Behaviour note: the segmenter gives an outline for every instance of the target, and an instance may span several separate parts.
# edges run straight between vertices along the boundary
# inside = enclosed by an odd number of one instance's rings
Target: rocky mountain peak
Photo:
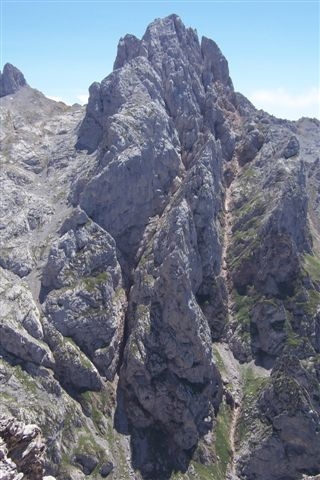
[[[174,14],[162,19],[157,19],[148,26],[141,40],[138,40],[134,35],[127,35],[119,42],[117,55],[114,66],[115,68],[119,68],[136,56],[141,56],[150,57],[149,53],[156,51],[165,51],[174,56],[179,48],[179,44],[186,35],[186,32],[190,30],[190,34],[195,32],[191,29],[186,29],[181,20],[177,15]]]
[[[127,35],[119,41],[117,56],[114,65],[115,69],[123,66],[138,56],[146,57],[154,67],[160,72],[164,69],[169,59],[177,65],[181,65],[181,58],[185,61],[187,65],[191,62],[195,68],[197,62],[203,71],[204,82],[206,86],[213,81],[219,81],[226,85],[233,86],[229,77],[228,63],[216,43],[205,37],[203,37],[200,44],[196,30],[190,28],[186,28],[179,16],[173,14],[161,19],[157,19],[149,25],[144,35],[141,40],[132,35]]]
[[[215,42],[204,37],[200,45],[196,31],[185,27],[178,15],[171,15],[163,19],[158,19],[149,25],[141,40],[132,35],[127,35],[120,40],[113,72],[101,82],[101,86],[96,83],[91,87],[86,117],[79,131],[77,147],[91,152],[99,148],[106,116],[110,116],[136,87],[138,83],[152,102],[161,101],[176,124],[180,139],[186,151],[190,150],[201,123],[210,123],[209,130],[215,130],[215,137],[225,137],[222,146],[224,155],[229,158],[234,148],[233,134],[226,126],[225,120],[217,111],[217,107],[209,107],[220,95],[224,110],[234,110],[235,98],[232,82],[229,76],[228,63]],[[131,81],[127,80],[131,70]],[[189,129],[184,128],[189,121]]]
[[[217,44],[212,40],[206,37],[202,37],[201,44],[201,51],[203,56],[204,62],[204,68],[203,81],[206,86],[210,85],[213,81],[219,81],[223,84],[232,87],[232,83],[229,76],[229,72],[228,63],[226,59],[223,55]]]
[[[299,480],[320,473],[320,203],[319,122],[311,118],[294,122],[280,120],[256,108],[232,87],[226,60],[213,39],[199,39],[194,29],[186,28],[176,14],[151,23],[141,40],[130,34],[120,40],[114,71],[104,79],[91,85],[87,108],[54,102],[31,88],[23,88],[13,96],[0,98],[1,142],[0,275],[0,479],[9,464],[12,474],[7,480],[17,479],[39,457],[39,480],[47,473],[59,480],[110,479],[158,480],[215,478],[221,480]],[[11,428],[40,440],[33,449],[28,442],[19,442]],[[1,412],[6,418],[1,428]]]
[[[3,69],[2,74],[0,71],[0,97],[15,93],[17,91],[21,88],[27,85],[27,83],[22,72],[17,68],[10,63],[6,63]]]

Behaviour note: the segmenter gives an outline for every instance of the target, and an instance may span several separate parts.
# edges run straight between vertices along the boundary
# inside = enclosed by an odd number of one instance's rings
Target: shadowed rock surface
[[[120,40],[112,74],[90,86],[87,109],[52,101],[27,85],[22,73],[7,63],[0,78],[1,151],[0,254],[0,353],[1,413],[21,425],[34,423],[42,429],[43,447],[37,477],[23,470],[23,464],[15,461],[7,444],[0,452],[0,472],[13,468],[7,479],[54,477],[58,480],[79,480],[87,478],[141,479],[298,480],[320,474],[320,203],[319,120],[303,118],[296,122],[281,120],[259,110],[233,88],[227,61],[215,43],[184,26],[179,16],[171,15],[150,24],[141,40],[129,34]]]
[[[26,425],[10,417],[0,416],[0,474],[2,479],[7,480],[16,480],[23,478],[33,480],[42,480],[44,471],[44,458],[45,444],[39,428],[35,425]]]
[[[26,81],[21,71],[14,66],[8,63],[4,66],[2,74],[0,70],[0,97],[7,96],[5,95],[13,94],[21,88],[27,85]]]

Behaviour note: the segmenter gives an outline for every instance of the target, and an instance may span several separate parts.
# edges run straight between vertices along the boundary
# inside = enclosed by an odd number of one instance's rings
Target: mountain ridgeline
[[[143,480],[195,479],[238,480],[296,480],[319,477],[320,465],[320,125],[317,119],[303,118],[295,122],[278,119],[254,107],[245,97],[234,91],[225,57],[213,41],[204,37],[200,42],[194,29],[186,28],[176,14],[151,23],[141,40],[130,34],[120,40],[112,74],[91,86],[87,108],[55,102],[28,86],[21,72],[8,63],[0,76],[1,156],[0,253],[0,477],[6,480],[49,480],[120,479]]]

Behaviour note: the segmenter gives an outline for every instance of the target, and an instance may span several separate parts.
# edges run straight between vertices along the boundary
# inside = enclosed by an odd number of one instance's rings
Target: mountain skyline
[[[179,1],[171,2],[96,2],[44,2],[3,1],[1,15],[2,36],[1,65],[9,62],[21,69],[31,84],[50,98],[63,101],[68,104],[87,102],[89,86],[95,81],[99,81],[111,72],[118,42],[124,31],[141,37],[147,24],[155,19],[176,12],[187,25],[197,25],[199,37],[204,35],[215,40],[228,60],[235,89],[248,97],[257,107],[282,118],[297,119],[302,116],[319,117],[319,3],[314,1],[300,2],[291,1],[271,2],[183,2]]]

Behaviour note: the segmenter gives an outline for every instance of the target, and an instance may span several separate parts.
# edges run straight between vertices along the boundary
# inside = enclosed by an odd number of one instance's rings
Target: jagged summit
[[[173,14],[161,19],[157,19],[149,25],[144,35],[140,41],[134,35],[127,35],[119,41],[117,56],[114,65],[114,69],[121,67],[134,58],[140,56],[147,58],[160,72],[163,67],[159,59],[160,56],[175,57],[182,51],[187,55],[187,63],[197,62],[202,68],[204,72],[204,84],[207,85],[211,82],[218,80],[225,84],[232,85],[229,75],[228,65],[227,61],[214,41],[207,38],[203,37],[200,44],[197,32],[191,28],[186,28],[179,16]],[[203,59],[199,58],[202,53]],[[156,59],[158,57],[158,63]]]
[[[148,49],[151,43],[155,43],[159,44],[169,52],[172,47],[172,42],[179,43],[183,37],[189,34],[197,38],[198,45],[200,43],[194,30],[186,28],[179,17],[175,13],[164,18],[160,18],[156,19],[147,27],[146,31],[141,40],[130,34],[125,35],[125,37],[120,39],[118,46],[118,50],[116,59],[114,63],[114,69],[122,67],[126,62],[137,56],[148,56]]]
[[[200,43],[197,34],[193,29],[185,27],[178,15],[171,15],[163,19],[158,19],[149,25],[141,41],[132,35],[127,35],[120,40],[113,73],[104,79],[100,84],[96,82],[91,86],[86,118],[81,127],[77,147],[92,152],[98,147],[101,139],[103,118],[111,113],[112,99],[105,102],[102,98],[114,89],[119,90],[118,101],[122,101],[129,92],[120,91],[123,83],[125,89],[133,89],[137,82],[143,84],[143,89],[148,92],[148,96],[152,102],[160,95],[172,118],[180,118],[179,122],[184,124],[189,116],[190,126],[189,130],[193,130],[194,115],[202,115],[207,107],[205,98],[216,97],[221,88],[224,92],[224,98],[228,100],[230,105],[236,101],[227,61],[216,44],[211,40],[204,37]],[[132,80],[128,80],[131,70]],[[191,137],[187,142],[194,142]],[[189,111],[191,106],[194,111]]]
[[[2,74],[0,71],[0,97],[15,93],[17,91],[21,88],[27,85],[27,83],[22,72],[18,68],[7,62],[4,66]]]

